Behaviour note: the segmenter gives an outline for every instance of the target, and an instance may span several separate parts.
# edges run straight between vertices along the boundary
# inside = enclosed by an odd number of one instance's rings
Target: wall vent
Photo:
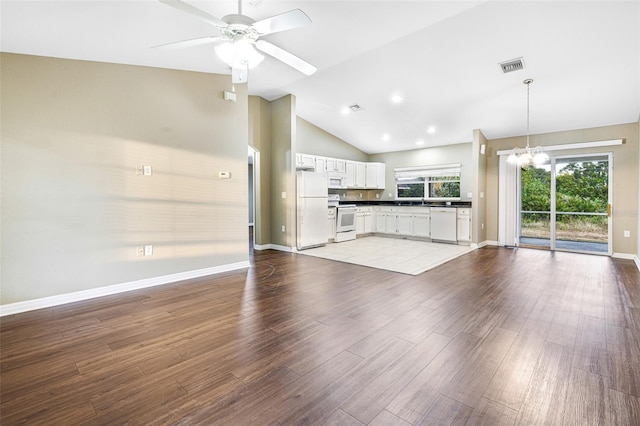
[[[503,73],[507,73],[524,69],[524,62],[522,57],[518,58],[503,62],[499,64],[503,72]]]

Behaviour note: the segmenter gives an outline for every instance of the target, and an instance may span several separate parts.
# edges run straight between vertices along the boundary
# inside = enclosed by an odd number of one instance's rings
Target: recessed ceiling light
[[[427,133],[430,134],[435,134],[437,130],[435,126],[431,126],[427,128]]]
[[[341,113],[344,115],[348,115],[351,111],[351,109],[350,108],[345,106],[341,109]]]
[[[384,133],[382,136],[382,141],[387,142],[390,140],[390,136],[389,133]]]
[[[424,143],[424,140],[418,140],[417,142],[416,140],[416,145],[420,146],[424,145],[425,141]]]
[[[395,94],[391,96],[391,102],[395,104],[398,104],[402,102],[403,101],[403,97],[402,96],[398,94]]]

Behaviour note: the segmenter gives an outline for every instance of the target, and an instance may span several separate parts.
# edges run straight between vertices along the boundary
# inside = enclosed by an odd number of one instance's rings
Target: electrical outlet
[[[153,246],[151,245],[145,245],[144,248],[144,256],[149,256],[153,255]]]
[[[630,231],[628,230],[624,230],[624,237],[629,238],[630,238]]]
[[[284,224],[281,228],[281,230],[284,234],[285,230],[285,228]]]

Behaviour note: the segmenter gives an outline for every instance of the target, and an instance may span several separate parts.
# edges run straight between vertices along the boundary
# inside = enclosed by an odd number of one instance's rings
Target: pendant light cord
[[[524,81],[527,87],[527,105],[526,112],[527,116],[526,129],[526,149],[529,150],[530,148],[529,140],[530,128],[530,114],[529,110],[530,106],[530,92],[529,94],[530,85],[533,81],[532,79],[528,79]]]

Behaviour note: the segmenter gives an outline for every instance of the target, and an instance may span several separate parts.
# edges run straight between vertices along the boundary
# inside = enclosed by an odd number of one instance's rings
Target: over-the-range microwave
[[[339,175],[335,175],[329,174],[328,179],[328,188],[333,189],[347,188],[346,187],[346,178],[343,176]]]

